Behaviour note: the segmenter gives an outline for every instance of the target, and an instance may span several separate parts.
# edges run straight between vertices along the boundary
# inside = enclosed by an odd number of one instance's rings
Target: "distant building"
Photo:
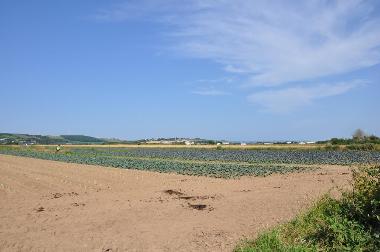
[[[307,143],[303,142],[299,142],[300,145],[305,145]]]
[[[239,145],[244,146],[248,145],[247,144],[243,142]]]
[[[310,141],[306,142],[306,144],[315,144],[317,142],[313,141]]]
[[[225,145],[229,145],[231,143],[227,142],[224,142],[221,144]]]
[[[148,144],[159,144],[160,142],[161,141],[151,140],[146,142]]]

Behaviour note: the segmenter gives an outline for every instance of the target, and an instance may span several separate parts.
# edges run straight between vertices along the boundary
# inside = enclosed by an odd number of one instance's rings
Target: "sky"
[[[335,137],[349,137],[359,127],[369,134],[380,134],[380,2],[353,0],[330,1],[212,0],[128,0],[122,1],[88,0],[44,1],[0,0],[0,132],[54,135],[69,134],[82,134],[100,137],[131,139],[159,137],[195,137],[244,141],[299,140],[320,140]]]

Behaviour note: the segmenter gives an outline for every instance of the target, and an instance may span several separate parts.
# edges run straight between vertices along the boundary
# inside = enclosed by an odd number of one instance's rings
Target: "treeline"
[[[329,140],[316,142],[319,144],[326,144],[326,149],[332,149],[336,150],[340,149],[357,150],[378,150],[380,145],[380,139],[378,136],[366,134],[363,130],[359,129],[357,129],[352,136],[352,138],[332,138]]]
[[[353,139],[334,138],[330,139],[328,142],[334,145],[341,145],[360,144],[370,143],[375,144],[380,144],[380,138],[374,135],[370,135],[372,136],[366,136],[362,139],[357,139],[351,138]]]

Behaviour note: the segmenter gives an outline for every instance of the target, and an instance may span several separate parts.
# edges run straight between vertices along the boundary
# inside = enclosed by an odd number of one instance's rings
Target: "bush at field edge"
[[[352,190],[344,192],[341,198],[338,200],[326,195],[320,200],[307,212],[288,223],[261,234],[255,241],[248,241],[236,248],[235,251],[247,252],[262,251],[343,251],[380,251],[380,166],[368,168],[362,168],[353,172],[353,186]]]

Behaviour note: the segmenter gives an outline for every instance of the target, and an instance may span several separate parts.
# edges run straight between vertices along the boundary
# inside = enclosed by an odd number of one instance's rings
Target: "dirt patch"
[[[68,193],[53,193],[51,199],[56,199],[60,198],[64,196],[75,197],[73,196],[78,196],[78,193],[74,192],[70,192]]]
[[[77,202],[73,203],[70,205],[77,207],[81,206],[85,206],[85,204],[83,203],[75,203]]]
[[[180,196],[179,199],[185,199],[186,200],[195,199],[195,197],[193,196]]]
[[[190,200],[200,200],[213,199],[211,200],[216,199],[216,196],[215,195],[209,196],[210,195],[205,195],[203,196],[182,196],[178,197],[181,199]]]
[[[322,171],[260,177],[247,177],[229,180],[203,177],[187,176],[66,163],[0,155],[0,184],[7,185],[8,190],[3,190],[0,199],[0,251],[100,251],[110,249],[114,251],[232,251],[241,238],[254,236],[261,231],[293,217],[322,194],[337,186],[347,185],[350,178],[350,168],[334,166],[322,166],[323,177],[317,174]],[[31,214],[31,206],[35,206],[35,214]]]
[[[198,196],[189,196],[184,193],[177,190],[174,190],[170,189],[163,192],[166,194],[170,194],[168,195],[174,196],[174,198],[178,200],[195,201],[200,201],[215,200],[216,196],[215,195],[209,196],[210,195]],[[215,208],[211,207],[204,203],[194,204],[187,202],[187,207],[193,209],[202,211],[208,209],[209,211],[213,211],[214,209]],[[163,201],[160,197],[159,200],[162,204]],[[185,207],[186,205],[182,204],[181,205]]]
[[[40,207],[36,209],[35,208],[36,212],[41,212],[45,211],[44,207]]]
[[[170,189],[168,190],[164,190],[164,193],[171,195],[174,195],[179,196],[185,194],[183,193],[182,192]]]
[[[198,210],[204,210],[208,207],[207,206],[206,204],[188,204],[190,208],[192,208]]]
[[[52,197],[53,198],[59,198],[63,196],[63,194],[59,193],[54,193]]]
[[[240,190],[235,192],[245,192],[246,193],[247,192],[251,192],[251,190],[243,189],[245,190]]]
[[[177,196],[178,199],[189,200],[201,200],[212,199],[216,199],[216,195],[212,195],[194,196],[190,196],[182,192],[176,190],[168,189],[170,190],[165,190],[164,193],[171,195]]]

